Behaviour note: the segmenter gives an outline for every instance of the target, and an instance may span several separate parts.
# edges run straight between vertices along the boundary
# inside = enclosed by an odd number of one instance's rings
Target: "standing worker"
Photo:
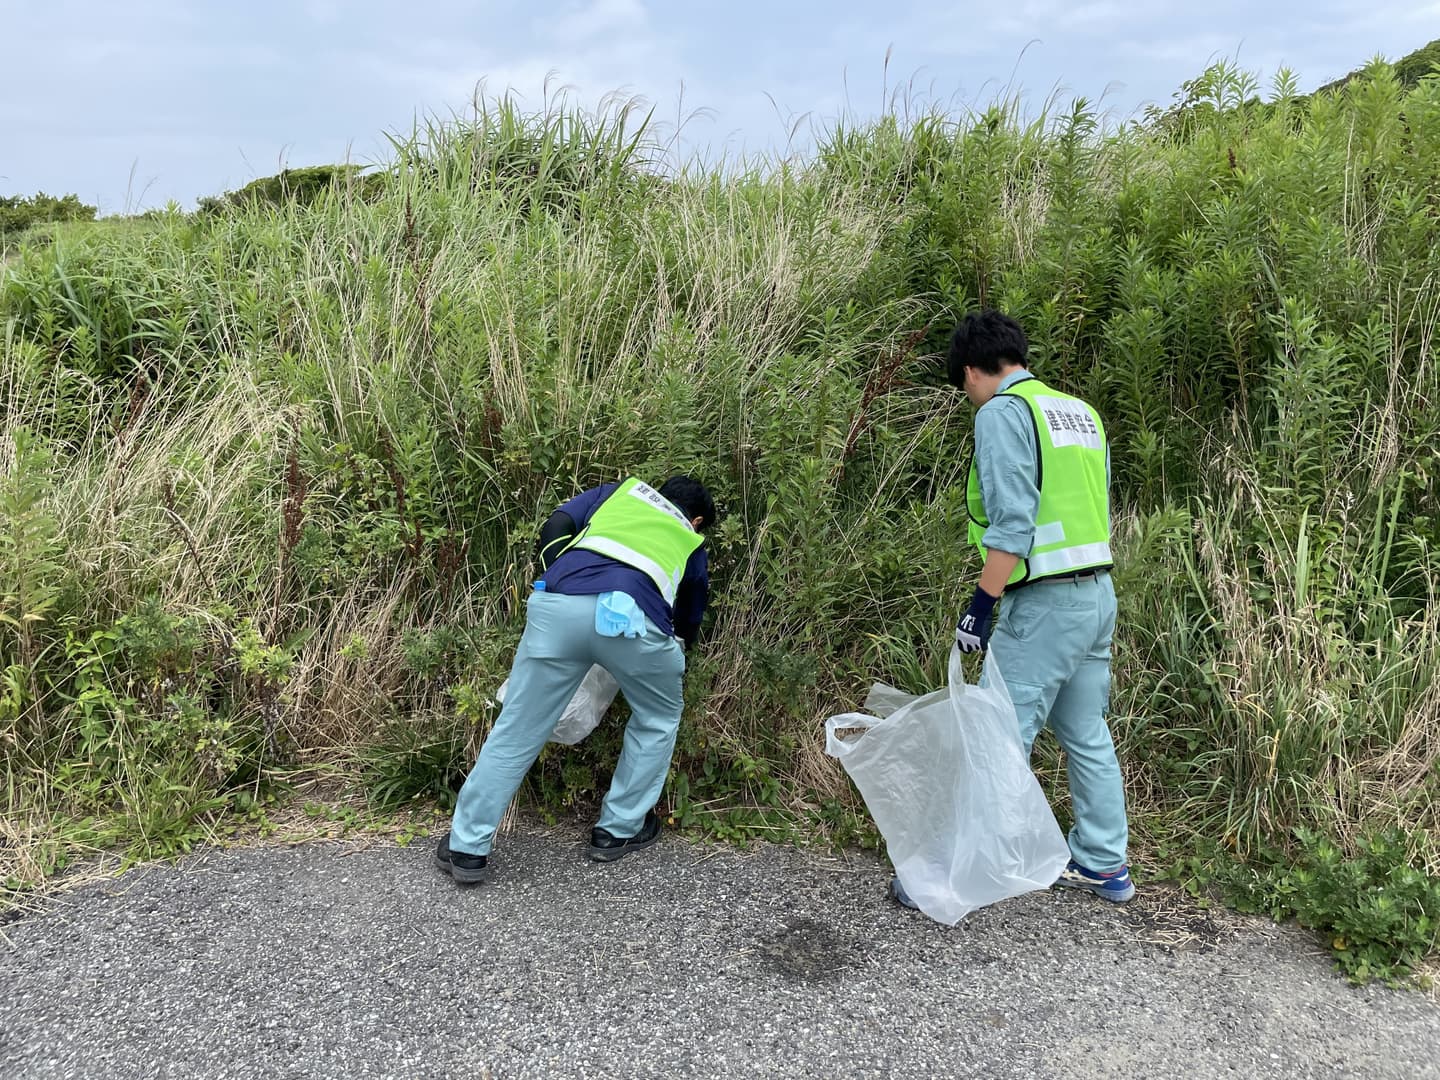
[[[526,625],[511,672],[503,707],[458,797],[451,828],[436,849],[436,864],[462,884],[481,880],[499,820],[592,664],[600,664],[616,679],[631,709],[617,766],[588,848],[591,859],[608,862],[656,842],[660,828],[655,806],[667,775],[682,710],[682,678],[686,662],[678,637],[694,645],[708,598],[707,560],[700,531],[716,519],[713,499],[702,483],[676,475],[657,490],[635,478],[587,490],[558,507],[541,530],[539,547],[543,576],[528,600]]]
[[[975,404],[974,455],[967,480],[968,533],[985,560],[977,589],[956,630],[956,645],[966,653],[991,649],[1014,703],[1027,755],[1039,731],[1048,724],[1066,753],[1074,822],[1068,838],[1071,857],[1057,884],[1086,889],[1111,902],[1127,902],[1135,893],[1127,865],[1128,834],[1122,777],[1107,722],[1112,638],[1116,619],[1116,601],[1111,579],[1108,446],[1099,413],[1082,400],[1050,388],[1027,371],[1027,336],[1014,320],[994,310],[967,315],[952,335],[947,376]],[[993,611],[1003,593],[1005,599],[991,637]],[[905,902],[897,881],[891,888]]]

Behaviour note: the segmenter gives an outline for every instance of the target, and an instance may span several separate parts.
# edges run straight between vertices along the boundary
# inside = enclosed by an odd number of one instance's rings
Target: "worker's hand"
[[[998,598],[977,587],[969,607],[965,614],[960,619],[956,629],[956,643],[961,652],[969,653],[982,651],[986,649],[990,635],[994,607]]]

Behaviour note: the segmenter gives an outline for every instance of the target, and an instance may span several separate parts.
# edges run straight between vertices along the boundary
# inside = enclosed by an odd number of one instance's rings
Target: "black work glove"
[[[961,652],[968,653],[984,651],[988,645],[994,608],[998,598],[977,587],[968,609],[958,622],[956,630],[956,643]]]

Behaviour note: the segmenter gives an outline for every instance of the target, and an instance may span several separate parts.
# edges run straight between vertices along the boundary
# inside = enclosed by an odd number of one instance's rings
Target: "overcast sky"
[[[1168,104],[1181,82],[1223,57],[1269,78],[1281,64],[1295,69],[1305,90],[1344,74],[1378,52],[1394,60],[1440,35],[1440,1],[1212,0],[1208,3],[1018,0],[987,2],[729,0],[726,4],[652,0],[593,0],[450,2],[354,0],[0,0],[0,194],[76,192],[108,213],[196,200],[289,167],[344,160],[371,162],[383,155],[386,130],[408,129],[418,113],[445,116],[466,108],[479,81],[493,94],[511,86],[538,109],[547,77],[588,108],[616,89],[645,97],[672,123],[679,107],[709,110],[683,128],[686,148],[713,153],[763,150],[786,145],[787,126],[797,118],[871,117],[882,109],[887,79],[961,108],[986,104],[1012,82],[1036,108],[1058,87],[1064,94],[1100,98],[1115,119],[1128,118],[1147,103]]]

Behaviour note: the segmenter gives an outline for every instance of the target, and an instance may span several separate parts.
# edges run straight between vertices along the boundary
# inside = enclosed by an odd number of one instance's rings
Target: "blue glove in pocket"
[[[595,624],[597,634],[608,637],[643,637],[646,631],[645,616],[633,598],[627,593],[620,591],[602,593],[597,598]]]

